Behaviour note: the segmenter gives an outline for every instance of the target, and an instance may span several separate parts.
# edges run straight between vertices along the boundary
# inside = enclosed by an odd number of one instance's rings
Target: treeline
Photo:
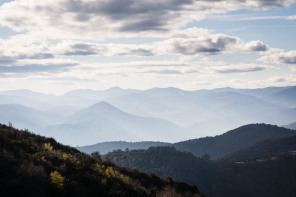
[[[119,167],[108,161],[102,160],[99,154],[86,155],[71,147],[57,143],[54,139],[42,137],[31,133],[27,131],[18,130],[8,126],[0,125],[0,190],[1,196],[63,196],[75,197],[76,196],[85,196],[89,197],[94,196],[155,196],[203,196],[199,191],[196,186],[191,186],[183,182],[175,182],[170,178],[162,179],[153,174],[146,174],[136,169],[130,170],[123,167]]]

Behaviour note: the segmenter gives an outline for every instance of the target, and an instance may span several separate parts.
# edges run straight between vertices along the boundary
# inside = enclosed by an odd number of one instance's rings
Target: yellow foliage
[[[126,183],[129,183],[129,177],[122,174],[118,171],[113,169],[112,167],[107,167],[107,169],[105,171],[107,177],[110,178],[116,178],[121,179],[124,183],[128,184]]]
[[[50,143],[46,143],[43,145],[43,149],[50,151],[54,150],[53,149],[53,148]]]
[[[51,182],[55,187],[59,189],[63,189],[64,181],[65,178],[57,171],[53,171],[55,172],[51,172],[50,176]]]
[[[70,155],[65,153],[62,154],[62,158],[65,162],[70,156]]]

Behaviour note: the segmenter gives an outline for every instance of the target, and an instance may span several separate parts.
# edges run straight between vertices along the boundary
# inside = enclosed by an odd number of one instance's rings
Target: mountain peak
[[[107,91],[117,91],[124,90],[118,86],[113,86],[115,87],[112,87],[106,90]]]
[[[102,101],[100,102],[90,106],[88,109],[91,109],[105,111],[109,111],[113,110],[112,111],[116,110],[119,111],[119,109],[118,109],[114,106],[108,103],[109,102]]]

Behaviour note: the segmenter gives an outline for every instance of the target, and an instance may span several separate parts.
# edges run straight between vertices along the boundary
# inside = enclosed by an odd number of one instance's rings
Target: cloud
[[[0,56],[0,65],[8,65],[16,62],[16,60],[14,58],[6,56]]]
[[[194,36],[178,38],[171,38],[163,42],[162,46],[164,51],[168,53],[174,53],[184,55],[198,55],[202,56],[215,55],[226,53],[245,52],[261,52],[268,51],[269,47],[260,40],[248,42],[244,42],[244,41],[237,37],[227,35],[223,34],[207,34],[203,34]]]
[[[26,0],[19,0],[3,5],[0,9],[0,24],[11,28],[16,31],[41,31],[52,37],[75,38],[90,38],[99,40],[106,37],[119,37],[125,35],[132,34],[160,32],[168,32],[172,27],[179,26],[182,22],[178,19],[184,14],[180,12],[187,12],[186,6],[194,5],[192,0],[164,0],[157,2],[146,0],[125,0],[121,1],[115,0],[111,0],[107,1],[103,0],[96,1],[84,0],[80,1],[68,0],[42,1]],[[13,14],[10,10],[14,10]]]
[[[130,61],[132,62],[118,63],[100,63],[82,64],[78,66],[73,67],[68,71],[64,73],[59,74],[60,77],[71,78],[75,78],[95,80],[101,77],[117,77],[121,76],[128,77],[154,77],[163,76],[170,77],[189,74],[198,73],[197,68],[195,64],[186,63],[177,61]]]
[[[260,61],[270,63],[287,64],[296,64],[296,51],[293,51],[285,52],[282,50],[273,50],[269,53],[268,53],[262,57],[258,59]]]
[[[71,0],[40,1],[32,0],[19,0],[4,4],[0,8],[0,25],[8,27],[18,32],[25,31],[39,31],[53,39],[69,39],[74,38],[99,40],[110,37],[143,36],[150,36],[163,37],[167,35],[175,29],[178,29],[190,22],[202,19],[208,14],[223,13],[230,11],[241,9],[262,9],[275,6],[282,7],[296,2],[292,0],[252,0],[248,1],[244,0],[228,1],[213,0],[209,1],[181,0],[161,0],[157,1],[147,0],[96,0],[79,0],[81,1]]]
[[[77,44],[73,44],[69,47],[68,51],[67,51],[62,54],[68,56],[77,55],[93,55],[98,54],[100,50],[95,47],[92,45],[90,44],[81,43]]]
[[[293,0],[258,0],[253,2],[257,2],[259,6],[276,6],[281,7],[286,6],[290,4],[295,3],[295,1]],[[247,1],[245,0],[240,0],[243,1]]]
[[[296,67],[292,67],[291,65],[290,69],[291,71],[296,72]]]
[[[209,68],[209,69],[214,71],[218,73],[236,73],[253,72],[262,71],[268,69],[272,68],[272,67],[264,65],[245,64],[239,64],[239,65],[221,66],[214,66]]]
[[[242,50],[247,52],[262,51],[267,51],[269,48],[269,46],[268,46],[261,41],[259,40],[255,41],[253,41],[246,43],[242,46]]]
[[[53,42],[44,37],[39,34],[36,34],[36,38],[29,38],[29,34],[18,35],[6,40],[0,40],[0,44],[4,46],[5,50],[0,53],[0,64],[6,63],[7,65],[11,65],[19,60],[28,59],[37,59],[41,60],[46,59],[61,59],[70,58],[73,56],[102,56],[106,57],[119,56],[134,56],[143,57],[147,56],[170,55],[177,54],[183,56],[206,56],[239,52],[264,52],[270,50],[270,48],[260,40],[248,42],[244,42],[240,38],[223,34],[213,34],[211,30],[196,28],[188,28],[181,30],[175,30],[168,39],[164,39],[161,41],[143,44],[115,44],[99,43],[94,41],[72,40],[60,40]]]
[[[194,55],[198,54],[209,55],[214,55],[219,54],[223,52],[230,51],[233,46],[237,44],[239,40],[238,38],[225,35],[221,34],[215,34],[217,35],[212,35],[204,36],[196,38],[176,38],[168,40],[166,43],[168,46],[168,50],[166,50],[170,53],[176,53],[186,55]]]
[[[290,20],[296,20],[296,15],[291,15],[293,16],[288,16],[287,19]]]
[[[7,65],[0,65],[0,74],[5,75],[13,77],[16,75],[23,76],[28,76],[28,74],[48,73],[68,72],[70,70],[79,65],[79,63],[75,61],[67,59],[22,59],[14,61],[14,62]]]
[[[74,56],[100,55],[103,56],[151,56],[156,54],[156,50],[153,48],[155,47],[150,44],[142,44],[137,45],[129,44],[101,44],[92,42],[74,41],[63,41],[59,43],[54,47],[50,48],[52,52],[53,53],[57,55]]]
[[[265,79],[257,79],[249,80],[238,78],[233,78],[229,80],[220,80],[219,82],[213,83],[212,82],[211,87],[215,88],[219,87],[223,87],[242,88],[249,88],[253,89],[256,88],[275,87],[295,86],[296,84],[296,79],[294,75],[284,75],[282,76],[271,76]]]
[[[31,73],[50,72],[60,72],[64,70],[65,71],[67,67],[71,67],[76,65],[78,64],[62,64],[56,65],[52,64],[44,65],[36,64],[31,64],[33,65],[14,66],[0,66],[0,73]]]

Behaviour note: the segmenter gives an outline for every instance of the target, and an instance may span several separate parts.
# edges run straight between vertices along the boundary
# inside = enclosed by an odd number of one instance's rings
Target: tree
[[[96,151],[96,152],[91,153],[91,156],[96,159],[99,159],[97,160],[101,162],[102,160],[101,156],[99,152],[100,151]]]
[[[55,172],[51,172],[50,176],[51,182],[57,189],[62,190],[64,185],[64,177],[57,171],[53,171]]]

